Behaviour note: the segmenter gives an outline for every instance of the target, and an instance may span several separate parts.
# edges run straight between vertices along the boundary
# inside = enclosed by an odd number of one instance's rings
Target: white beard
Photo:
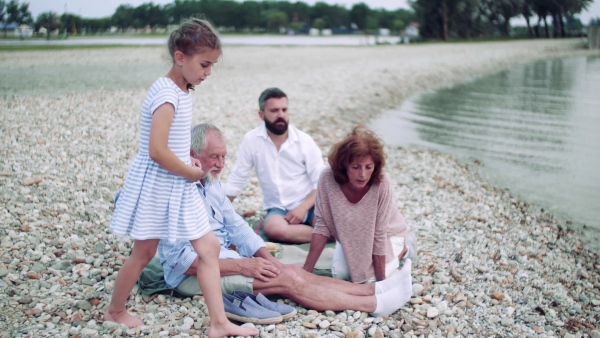
[[[220,178],[221,174],[219,174],[215,176],[212,173],[212,171],[216,170],[216,168],[211,168],[206,174],[203,179],[206,182],[213,184],[220,181]]]

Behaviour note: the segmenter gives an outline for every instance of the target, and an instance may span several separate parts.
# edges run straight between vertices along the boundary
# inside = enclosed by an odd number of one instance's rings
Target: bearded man
[[[322,157],[322,152],[312,138],[289,123],[288,97],[280,88],[269,88],[260,93],[258,115],[264,124],[246,133],[237,152],[235,165],[225,187],[225,192],[232,202],[244,186],[252,169],[255,169],[263,195],[263,206],[266,211],[263,224],[265,234],[273,240],[290,243],[307,243],[311,241],[317,183],[321,171],[325,166]]]

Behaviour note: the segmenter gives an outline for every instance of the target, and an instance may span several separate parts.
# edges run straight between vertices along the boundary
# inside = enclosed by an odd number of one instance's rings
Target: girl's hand
[[[191,161],[193,167],[197,167],[201,169],[202,169],[202,166],[200,160],[197,159],[193,157],[190,157]]]
[[[192,167],[192,174],[189,178],[191,182],[196,182],[200,180],[204,177],[204,173],[202,169],[201,162],[197,159],[191,157]]]

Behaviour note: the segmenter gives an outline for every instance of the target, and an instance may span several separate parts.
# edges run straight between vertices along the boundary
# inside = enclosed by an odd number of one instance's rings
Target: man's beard
[[[288,122],[287,122],[282,118],[280,118],[271,123],[266,119],[264,120],[266,129],[276,135],[282,135],[287,131],[288,127]],[[281,125],[277,125],[278,122],[282,122],[285,124]]]
[[[203,179],[206,182],[213,184],[216,182],[220,181],[220,179],[221,173],[217,174],[216,176],[211,173],[214,171],[220,170],[218,169],[213,167],[206,173]]]

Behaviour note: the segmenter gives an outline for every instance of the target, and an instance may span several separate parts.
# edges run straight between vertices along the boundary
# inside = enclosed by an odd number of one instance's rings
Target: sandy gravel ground
[[[114,195],[122,184],[130,162],[137,150],[140,106],[153,79],[164,74],[168,66],[165,48],[152,47],[30,52],[0,52],[0,76],[10,80],[0,98],[0,314],[0,337],[157,335],[202,336],[204,303],[201,298],[183,300],[161,296],[150,299],[134,289],[129,305],[148,325],[132,330],[102,322],[103,309],[108,303],[116,274],[129,250],[131,241],[113,236],[108,230]],[[413,300],[389,318],[374,318],[351,311],[318,313],[299,308],[299,315],[282,325],[259,327],[262,336],[332,337],[491,336],[600,336],[600,279],[597,255],[586,250],[566,220],[557,219],[489,184],[468,168],[477,164],[459,164],[453,157],[424,149],[388,148],[389,171],[395,183],[395,198],[417,235],[420,247],[420,261],[413,273]],[[260,123],[256,113],[258,95],[265,87],[278,86],[288,93],[292,123],[311,134],[326,154],[330,145],[359,123],[365,123],[388,108],[393,108],[411,94],[519,64],[547,58],[591,54],[576,40],[363,47],[229,47],[211,78],[194,92],[194,123],[207,121],[223,128],[231,154],[225,176],[235,160],[235,151],[244,133]],[[261,210],[262,198],[256,180],[252,178],[235,204],[238,211]]]

